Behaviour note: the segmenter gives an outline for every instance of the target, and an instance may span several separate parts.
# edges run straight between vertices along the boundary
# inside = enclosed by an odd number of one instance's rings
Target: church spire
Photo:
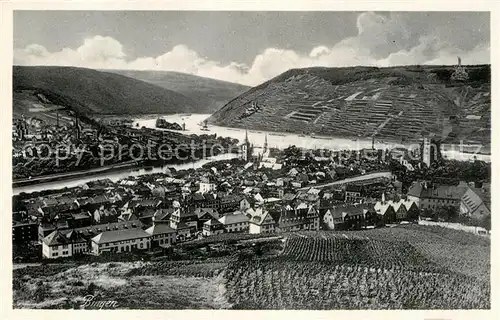
[[[268,148],[268,147],[267,132],[265,135],[265,139],[263,147],[263,153],[266,153]]]

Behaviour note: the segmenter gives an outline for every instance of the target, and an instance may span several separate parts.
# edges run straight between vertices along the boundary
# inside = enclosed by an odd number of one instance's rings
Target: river
[[[354,139],[320,136],[313,137],[290,133],[283,133],[252,130],[248,131],[248,137],[251,143],[258,148],[264,144],[266,134],[267,134],[268,146],[283,149],[293,145],[300,148],[317,149],[342,150],[356,150],[372,147],[372,140],[367,138],[359,139]],[[210,126],[208,131],[202,131],[199,123],[208,118],[211,114],[195,114],[189,115],[176,114],[161,117],[170,122],[185,123],[186,127],[185,134],[211,134],[215,133],[219,136],[230,137],[243,141],[245,137],[245,129],[240,129],[214,126]],[[491,156],[488,154],[474,154],[459,151],[459,146],[448,145],[442,146],[442,153],[445,158],[465,161],[472,160],[476,155],[476,159],[491,162]],[[155,128],[155,125],[157,117],[149,117],[134,120],[133,126],[139,125],[139,127]],[[406,145],[384,141],[375,141],[374,147],[378,149],[392,149],[396,147],[409,147],[408,143]],[[471,146],[469,150],[475,150]]]
[[[151,170],[139,169],[128,169],[128,170],[91,175],[87,177],[82,177],[60,181],[56,181],[24,186],[13,188],[13,195],[16,195],[22,192],[28,193],[53,189],[61,189],[66,187],[70,188],[79,186],[90,181],[102,179],[109,179],[115,182],[121,179],[131,176],[139,176],[148,174],[165,172],[165,168],[173,168],[177,170],[189,169],[192,168],[196,169],[201,167],[205,164],[214,161],[231,159],[238,157],[238,155],[227,153],[189,163],[167,165],[163,167],[155,167]]]
[[[267,133],[268,146],[283,149],[293,145],[300,148],[320,148],[334,150],[354,150],[364,148],[371,148],[373,142],[369,139],[353,139],[330,137],[306,136],[290,133],[284,133],[248,130],[248,138],[255,148],[254,152],[258,153],[264,142]],[[13,195],[23,192],[27,193],[52,189],[61,189],[65,187],[75,187],[90,181],[107,178],[114,181],[128,177],[163,172],[165,167],[156,167],[151,170],[137,169],[131,169],[115,172],[110,172],[60,181],[49,182],[13,188]],[[186,127],[184,134],[215,134],[219,136],[230,137],[243,141],[246,133],[244,129],[210,126],[208,131],[203,131],[199,124],[210,116],[209,114],[194,114],[188,115],[176,114],[161,117],[170,122],[185,123]],[[473,159],[474,155],[478,160],[491,161],[491,155],[465,153],[453,149],[448,146],[448,150],[442,151],[443,156],[449,159],[455,159],[464,161]],[[178,165],[166,165],[177,170],[193,168],[198,168],[211,161],[235,158],[237,154],[222,154],[214,157]],[[132,125],[142,127],[155,128],[157,116],[148,116],[135,119]],[[404,147],[404,145],[387,142],[375,141],[374,147],[380,149],[391,149],[395,147]]]

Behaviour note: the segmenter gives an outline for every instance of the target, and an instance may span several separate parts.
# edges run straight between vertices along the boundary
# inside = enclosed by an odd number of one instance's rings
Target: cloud
[[[51,53],[43,45],[31,44],[24,48],[14,50],[14,63],[18,65],[50,65],[73,66],[101,69],[119,69],[175,71],[249,85],[256,85],[272,78],[289,69],[316,66],[337,67],[361,65],[372,66],[382,66],[428,64],[454,64],[458,54],[465,64],[490,63],[490,43],[481,43],[469,51],[461,50],[460,45],[443,40],[438,33],[420,35],[416,44],[411,42],[415,34],[404,15],[400,14],[383,15],[371,12],[359,14],[356,21],[357,35],[344,39],[330,47],[323,45],[312,48],[308,54],[302,54],[295,51],[276,48],[268,48],[259,53],[250,65],[234,62],[225,64],[200,56],[197,52],[182,44],[177,45],[167,52],[155,57],[128,58],[121,43],[114,38],[98,35],[85,39],[83,44],[76,49],[67,48]]]

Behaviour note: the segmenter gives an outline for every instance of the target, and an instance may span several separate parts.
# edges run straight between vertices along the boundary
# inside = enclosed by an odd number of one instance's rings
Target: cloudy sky
[[[59,65],[106,69],[167,70],[187,73],[255,86],[291,68],[315,66],[342,66],[365,65],[383,66],[425,64],[454,64],[460,55],[464,64],[490,63],[490,27],[489,13],[473,12],[214,12],[163,11],[159,12],[121,11],[15,11],[14,16],[14,65]]]

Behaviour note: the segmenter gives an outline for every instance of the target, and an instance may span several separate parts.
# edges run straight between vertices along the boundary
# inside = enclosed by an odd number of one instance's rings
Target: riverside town
[[[491,161],[490,63],[453,57],[452,63],[441,62],[440,54],[410,63],[373,67],[361,55],[353,67],[337,67],[326,60],[331,49],[325,47],[321,54],[308,56],[314,64],[292,66],[256,82],[230,81],[183,72],[112,67],[95,67],[91,64],[54,66],[43,60],[32,66],[25,56],[32,51],[20,48],[13,72],[12,167],[13,308],[48,309],[297,309],[319,310],[362,309],[490,309]],[[361,47],[366,36],[365,19],[374,19],[372,28],[379,28],[377,20],[392,23],[393,13],[322,13],[317,15],[333,21],[345,15]],[[39,16],[48,20],[38,26],[59,25],[63,13],[73,16],[75,24],[82,19],[74,12],[45,13],[32,11],[15,13],[15,19]],[[86,60],[83,47],[116,39],[99,36],[87,39],[78,50]],[[204,61],[194,50],[178,48],[156,59],[158,66],[182,49]],[[439,29],[445,18],[434,14],[426,16],[429,24]],[[175,13],[194,24],[206,21],[189,13]],[[160,27],[174,12],[155,12]],[[271,12],[255,19],[269,22],[279,18]],[[137,12],[130,12],[130,22],[141,23]],[[414,52],[409,46],[394,51],[386,60],[403,51]],[[477,13],[460,13],[474,21]],[[228,13],[217,12],[219,19],[229,19]],[[418,13],[399,13],[403,19]],[[249,77],[251,68],[240,72]]]

